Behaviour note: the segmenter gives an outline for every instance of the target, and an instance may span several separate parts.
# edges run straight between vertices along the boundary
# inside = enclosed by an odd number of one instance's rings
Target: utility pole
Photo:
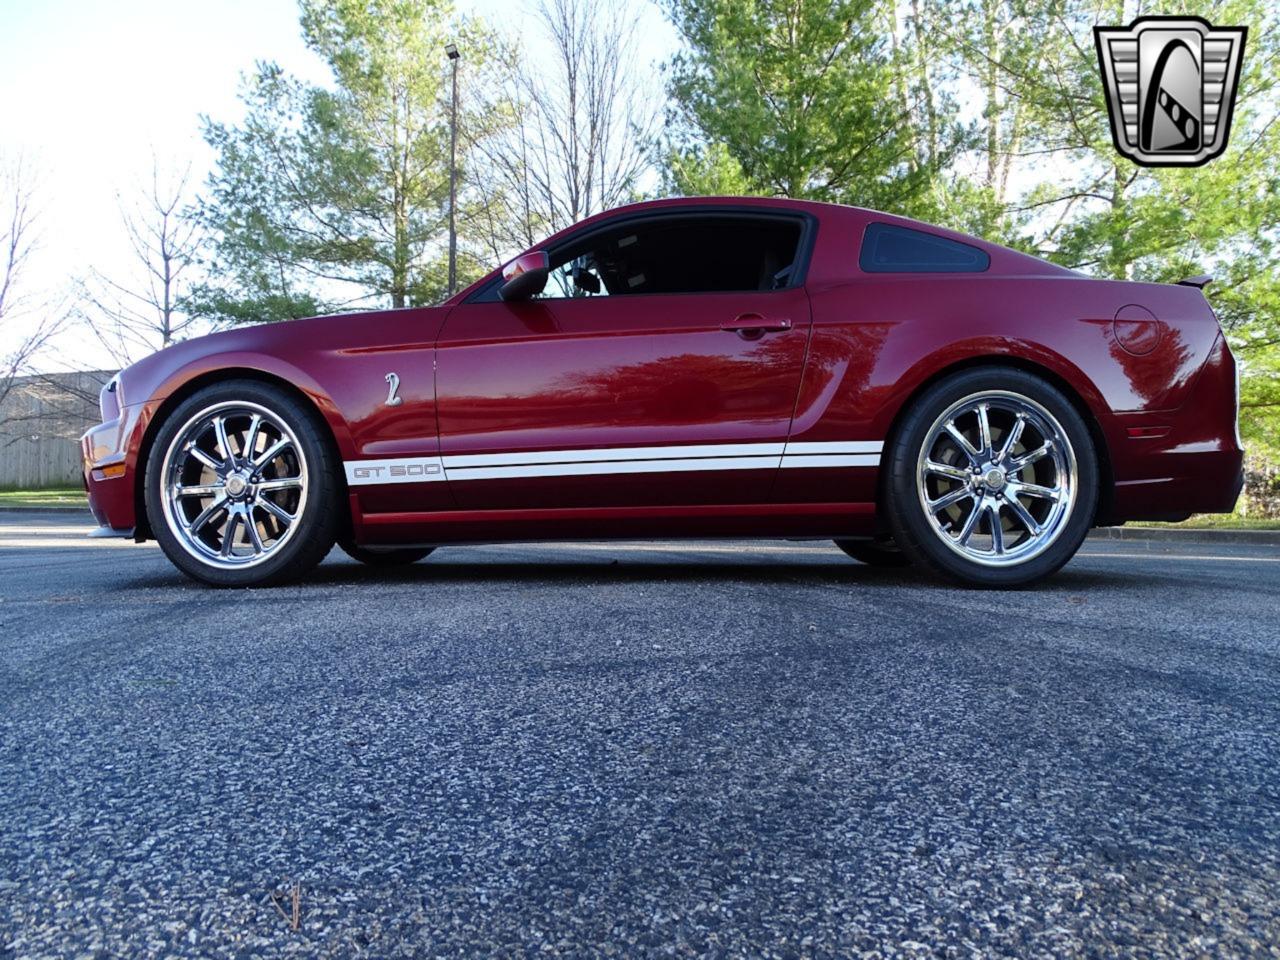
[[[446,54],[451,63],[452,71],[452,93],[450,123],[450,190],[448,224],[449,240],[448,285],[448,294],[451,298],[456,291],[457,279],[456,189],[457,173],[456,152],[457,138],[458,86],[458,62],[460,54],[455,44],[450,43],[445,46]]]

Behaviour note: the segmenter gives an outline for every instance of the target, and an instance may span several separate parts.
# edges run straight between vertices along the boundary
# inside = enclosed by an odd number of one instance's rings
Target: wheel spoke
[[[256,469],[260,469],[271,462],[285,450],[292,446],[292,440],[286,437],[284,437],[271,446],[259,457],[253,460],[253,464]]]
[[[1001,523],[999,502],[989,502],[987,507],[992,547],[992,552],[997,555],[1002,555],[1004,551],[1003,531]]]
[[[292,489],[300,489],[303,485],[301,477],[293,477],[259,481],[255,486],[259,492],[269,492]]]
[[[927,459],[923,467],[926,473],[945,477],[965,483],[969,482],[970,476],[969,472],[961,468]]]
[[[266,497],[262,497],[257,501],[257,505],[270,513],[287,526],[293,523],[296,518],[296,514],[291,514],[278,504]]]
[[[1041,532],[1041,527],[1025,506],[1014,496],[1010,496],[1006,502],[1012,512],[1032,536],[1039,536]]]
[[[253,513],[252,507],[247,507],[245,511],[245,526],[248,532],[250,542],[254,551],[255,555],[263,553],[266,549],[261,539]]]
[[[225,417],[214,417],[213,425],[218,446],[223,455],[224,463],[232,463],[234,459],[234,454],[226,428],[226,422]]]
[[[228,499],[225,495],[217,498],[189,523],[187,529],[192,536],[196,535],[213,516],[225,509]]]
[[[963,546],[967,544],[977,526],[977,522],[982,512],[982,506],[981,502],[976,502],[973,506],[960,531],[957,538],[957,542]]]
[[[956,504],[965,499],[972,498],[975,494],[966,486],[955,489],[935,500],[930,500],[928,505],[931,512],[935,514]]]
[[[997,460],[1001,463],[1006,463],[1011,455],[1012,451],[1019,441],[1026,425],[1025,415],[1017,414],[1014,423],[1006,437]]]
[[[1049,455],[1053,448],[1053,442],[1046,440],[1042,446],[1033,451],[1027,452],[1009,462],[1008,473],[1015,473]]]
[[[187,447],[187,453],[206,466],[215,471],[219,471],[223,469],[225,465],[215,459],[193,443]]]
[[[979,453],[965,436],[955,425],[954,421],[948,421],[944,428],[946,432],[970,462],[970,463],[977,466]]]
[[[241,513],[237,510],[233,510],[229,512],[226,526],[223,533],[224,538],[220,549],[220,553],[224,558],[232,555],[237,528],[241,520]]]
[[[1062,491],[1058,488],[1053,488],[1027,483],[1010,484],[1010,496],[1024,495],[1040,499],[1046,499],[1056,502],[1062,497]]]
[[[195,485],[179,486],[174,490],[177,497],[199,497],[218,496],[225,490],[221,484],[208,484],[206,485]]]
[[[259,431],[262,421],[262,417],[255,413],[252,418],[244,440],[244,444],[241,452],[241,456],[247,458],[252,458],[255,451]]]
[[[985,404],[980,404],[977,409],[977,416],[979,427],[979,437],[981,445],[980,456],[991,456],[993,448],[989,418],[989,406]]]

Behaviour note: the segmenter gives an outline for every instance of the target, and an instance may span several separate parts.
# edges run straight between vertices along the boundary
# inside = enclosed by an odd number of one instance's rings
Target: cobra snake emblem
[[[398,375],[394,372],[388,372],[384,378],[388,385],[388,395],[384,405],[391,407],[399,406],[402,402],[402,398],[397,395],[400,379]]]

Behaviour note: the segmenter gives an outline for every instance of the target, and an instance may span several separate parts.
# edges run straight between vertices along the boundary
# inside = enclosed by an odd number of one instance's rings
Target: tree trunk
[[[983,4],[983,28],[987,59],[985,63],[986,107],[987,186],[994,190],[999,180],[999,129],[1001,112],[999,100],[999,65],[1001,61],[997,20],[1000,0],[986,0]]]

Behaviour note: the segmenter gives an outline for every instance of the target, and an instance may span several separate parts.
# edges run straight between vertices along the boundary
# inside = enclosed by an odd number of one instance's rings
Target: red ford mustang
[[[1235,363],[1197,279],[1178,285],[1101,281],[962,234],[867,210],[786,200],[716,198],[649,202],[602,214],[564,231],[436,307],[326,317],[231,330],[179,344],[125,369],[102,392],[103,422],[83,437],[86,483],[102,532],[157,540],[174,565],[215,586],[275,583],[308,572],[335,544],[369,564],[410,563],[440,544],[544,539],[735,536],[831,538],[857,560],[884,565],[914,562],[964,583],[999,587],[1042,579],[1071,558],[1092,526],[1231,510],[1242,484]]]

